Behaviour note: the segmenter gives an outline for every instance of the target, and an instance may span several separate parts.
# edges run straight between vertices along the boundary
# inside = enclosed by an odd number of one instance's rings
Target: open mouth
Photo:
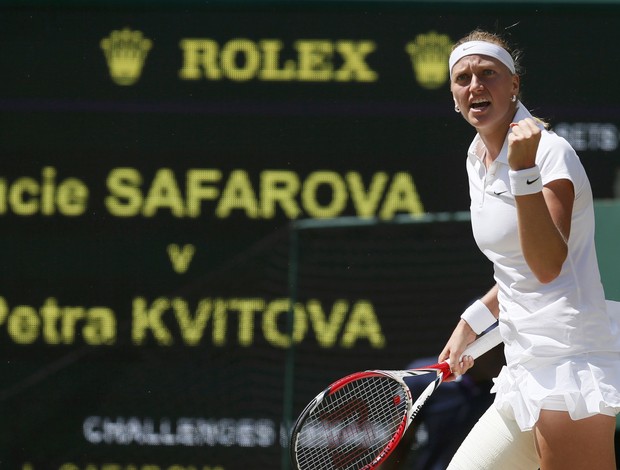
[[[476,109],[480,110],[481,109],[486,109],[489,105],[490,107],[490,102],[485,100],[482,100],[474,102],[470,105],[471,110],[472,109]]]

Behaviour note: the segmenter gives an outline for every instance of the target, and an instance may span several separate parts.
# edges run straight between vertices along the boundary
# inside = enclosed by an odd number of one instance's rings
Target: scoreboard
[[[13,469],[104,470],[241,470],[285,468],[289,419],[324,385],[351,370],[403,366],[415,357],[437,354],[463,306],[491,285],[490,268],[474,246],[467,221],[454,217],[425,219],[425,214],[459,214],[469,209],[464,156],[474,132],[453,109],[446,66],[451,44],[476,27],[502,32],[524,52],[523,103],[573,144],[587,169],[596,199],[620,198],[620,98],[614,86],[620,61],[612,51],[620,25],[619,5],[431,2],[175,2],[153,3],[17,3],[0,6],[0,48],[3,57],[0,96],[0,378],[0,467]],[[329,225],[291,235],[298,220],[319,222],[347,218],[379,221],[375,229]]]

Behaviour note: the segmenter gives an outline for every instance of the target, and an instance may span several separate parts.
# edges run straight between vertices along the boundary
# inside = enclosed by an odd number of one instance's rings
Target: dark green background
[[[219,466],[227,470],[280,468],[280,446],[268,448],[92,445],[85,441],[81,426],[86,416],[245,418],[281,420],[286,351],[266,344],[259,334],[253,347],[239,347],[231,333],[227,346],[215,347],[206,339],[196,349],[183,346],[133,345],[128,341],[132,297],[181,296],[193,302],[205,297],[274,299],[288,296],[289,220],[281,213],[269,220],[249,220],[238,212],[225,220],[215,218],[211,207],[198,219],[176,219],[164,210],[154,218],[111,218],[104,206],[106,176],[113,167],[136,167],[148,181],[160,167],[172,168],[180,181],[187,168],[246,169],[254,180],[263,169],[287,169],[304,177],[316,170],[357,171],[368,177],[377,172],[411,172],[427,212],[454,212],[468,209],[463,153],[474,133],[454,110],[447,85],[432,92],[416,84],[404,46],[419,34],[434,30],[455,40],[477,26],[503,31],[525,52],[524,104],[552,123],[605,123],[620,127],[620,98],[615,83],[620,71],[620,60],[614,52],[620,27],[620,7],[616,4],[565,3],[361,2],[131,2],[32,2],[0,6],[0,148],[3,156],[0,176],[10,182],[21,176],[39,177],[42,167],[55,166],[58,180],[77,176],[92,190],[89,211],[78,218],[0,215],[0,294],[11,305],[39,306],[50,296],[62,305],[109,306],[118,314],[118,340],[112,347],[87,347],[81,341],[66,346],[16,345],[0,327],[0,467],[19,468],[28,461],[38,469],[57,469],[62,463],[91,464]],[[385,226],[378,232],[333,232],[333,240],[301,245],[298,299],[370,298],[380,312],[388,347],[378,352],[362,344],[352,350],[321,351],[310,338],[296,349],[295,413],[324,385],[351,369],[402,366],[415,357],[437,353],[460,309],[491,284],[490,269],[474,247],[467,222],[414,226]],[[209,37],[223,43],[234,38],[281,38],[289,47],[296,39],[373,40],[379,47],[367,60],[381,78],[372,83],[180,81],[180,38]],[[113,30],[127,27],[141,31],[154,42],[140,80],[131,87],[120,87],[111,82],[99,42]],[[612,199],[620,157],[618,151],[580,151],[597,199]],[[173,273],[165,249],[169,243],[194,244],[198,251],[189,271],[183,275]],[[329,269],[315,277],[312,265],[319,258]]]

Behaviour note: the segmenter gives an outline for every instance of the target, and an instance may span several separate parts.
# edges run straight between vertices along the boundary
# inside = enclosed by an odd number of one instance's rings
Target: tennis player
[[[451,90],[456,109],[478,132],[469,147],[466,164],[469,181],[473,235],[481,251],[493,262],[495,286],[466,310],[438,359],[450,359],[455,374],[462,374],[474,364],[470,357],[459,364],[457,358],[473,339],[497,320],[505,346],[506,365],[494,381],[495,400],[456,452],[448,469],[615,470],[614,434],[620,403],[620,304],[605,301],[595,251],[593,198],[587,176],[573,148],[562,138],[547,129],[542,121],[532,116],[520,100],[520,56],[499,36],[478,29],[456,43],[449,59]]]

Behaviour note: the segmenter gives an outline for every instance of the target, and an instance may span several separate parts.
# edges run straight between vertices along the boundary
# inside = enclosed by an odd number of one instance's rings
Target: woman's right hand
[[[453,376],[446,381],[453,380],[459,376],[462,375],[474,365],[474,359],[470,356],[466,356],[459,360],[465,348],[476,339],[476,334],[466,321],[461,319],[454,330],[450,338],[438,358],[440,362],[449,360]]]

